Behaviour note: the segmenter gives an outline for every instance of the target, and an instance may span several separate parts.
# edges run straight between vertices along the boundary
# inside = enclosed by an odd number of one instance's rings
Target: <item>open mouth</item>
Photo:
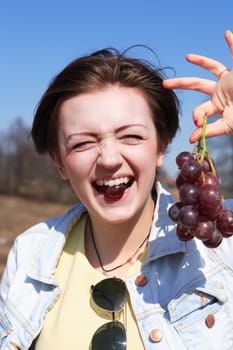
[[[111,179],[107,179],[109,180],[103,179],[97,180],[94,184],[95,190],[104,195],[111,199],[116,200],[120,199],[128,188],[132,185],[133,181],[133,178],[129,177],[121,177],[123,178]]]

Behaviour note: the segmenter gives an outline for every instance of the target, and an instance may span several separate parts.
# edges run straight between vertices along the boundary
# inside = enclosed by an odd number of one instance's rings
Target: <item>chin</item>
[[[128,222],[138,216],[137,213],[139,212],[137,211],[131,207],[132,208],[125,207],[121,207],[119,208],[105,208],[100,212],[97,214],[100,219],[107,223],[116,225],[117,224],[123,224]]]

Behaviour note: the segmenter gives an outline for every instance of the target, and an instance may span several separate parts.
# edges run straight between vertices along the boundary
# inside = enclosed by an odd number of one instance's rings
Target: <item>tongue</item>
[[[120,199],[123,195],[127,186],[124,184],[118,184],[120,185],[112,186],[106,186],[105,191],[105,195],[111,199],[116,199],[114,200]]]

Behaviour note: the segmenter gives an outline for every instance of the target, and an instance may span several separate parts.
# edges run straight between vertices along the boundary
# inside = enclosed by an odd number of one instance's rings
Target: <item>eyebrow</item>
[[[84,132],[74,133],[69,135],[66,139],[66,144],[68,144],[70,140],[71,139],[76,136],[85,136],[96,137],[96,133],[87,131],[82,131]],[[138,127],[143,127],[141,128],[146,129],[146,126],[143,124],[127,124],[122,126],[121,126],[115,129],[114,132],[115,133],[117,133],[129,128]]]
[[[116,129],[116,132],[119,132],[125,129],[133,127],[144,127],[142,128],[146,129],[146,126],[143,124],[128,124],[124,125]]]

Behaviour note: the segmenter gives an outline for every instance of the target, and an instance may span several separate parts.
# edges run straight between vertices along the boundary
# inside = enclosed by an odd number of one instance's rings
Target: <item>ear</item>
[[[64,167],[61,162],[55,154],[50,154],[50,158],[55,167],[58,171],[60,175],[61,179],[66,181],[68,180],[68,176],[67,175]]]
[[[163,158],[164,154],[161,152],[157,155],[156,162],[156,168],[160,168],[162,166],[163,162]]]

